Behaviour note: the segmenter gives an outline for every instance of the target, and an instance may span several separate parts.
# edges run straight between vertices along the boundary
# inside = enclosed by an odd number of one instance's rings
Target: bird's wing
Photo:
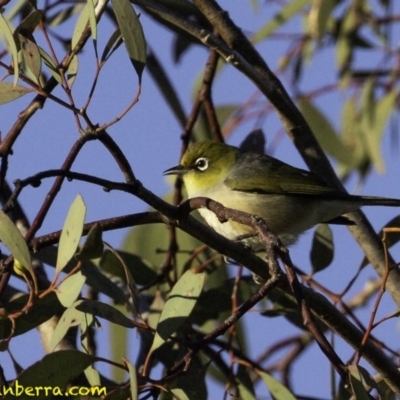
[[[335,189],[329,186],[320,178],[314,174],[308,171],[293,167],[280,161],[265,155],[261,155],[254,153],[243,153],[239,161],[224,182],[231,190],[242,191],[251,193],[270,194],[303,195],[323,197],[328,197],[345,198],[346,194],[343,195]]]

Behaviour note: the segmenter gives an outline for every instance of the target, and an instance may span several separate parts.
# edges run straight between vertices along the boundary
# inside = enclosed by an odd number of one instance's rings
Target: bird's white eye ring
[[[195,163],[196,168],[200,171],[204,171],[208,168],[209,164],[208,159],[204,158],[205,157],[201,157],[197,159]]]

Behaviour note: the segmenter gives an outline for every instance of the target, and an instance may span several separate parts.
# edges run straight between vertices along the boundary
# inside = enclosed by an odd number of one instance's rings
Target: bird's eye
[[[195,163],[196,168],[200,171],[204,171],[208,168],[209,164],[207,159],[203,157],[199,158],[198,158]]]

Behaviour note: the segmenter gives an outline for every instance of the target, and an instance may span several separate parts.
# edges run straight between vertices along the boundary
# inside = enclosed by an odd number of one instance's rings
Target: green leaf
[[[59,319],[56,327],[53,332],[51,340],[49,344],[49,351],[51,352],[55,350],[57,346],[67,333],[70,328],[76,326],[80,325],[85,318],[85,314],[82,312],[77,310],[74,306],[70,306],[72,307],[67,308],[64,312]],[[79,300],[76,304],[79,304]]]
[[[85,275],[84,277],[80,271],[68,277],[58,286],[57,291],[57,296],[60,302],[63,306],[67,308],[71,306],[77,299],[84,285],[86,280]]]
[[[41,10],[34,10],[28,15],[23,20],[18,26],[16,29],[16,32],[22,33],[26,32],[33,33],[36,28],[39,24],[42,19],[44,12]]]
[[[91,30],[91,35],[93,39],[95,46],[96,49],[97,47],[96,43],[97,41],[97,24],[95,10],[95,1],[93,0],[87,0],[88,13],[88,17],[89,23]]]
[[[134,280],[139,285],[144,285],[148,284],[156,279],[157,275],[151,264],[142,258],[134,254],[118,250],[117,253],[123,260]],[[117,276],[127,282],[125,273],[119,258],[112,252],[107,249],[100,261],[100,266],[102,270],[112,275]]]
[[[339,136],[336,133],[331,124],[323,114],[305,96],[299,96],[297,99],[300,108],[307,122],[311,128],[318,141],[325,151],[335,158],[338,161],[346,165],[354,165],[352,150],[346,147]]]
[[[234,286],[233,281],[230,280],[222,282],[219,286],[202,292],[196,307],[196,312],[191,317],[191,321],[200,326],[206,323],[210,320],[217,320],[231,310],[232,306],[232,290],[236,290],[232,287]],[[245,290],[247,285],[243,282],[238,286],[238,297],[245,298],[247,293],[243,293],[243,289]]]
[[[0,239],[3,243],[8,249],[16,260],[21,264],[21,266],[31,273],[33,276],[33,272],[31,263],[31,259],[28,247],[24,238],[21,233],[15,225],[7,215],[0,209]]]
[[[137,400],[138,398],[138,394],[137,377],[136,370],[134,366],[129,360],[125,359],[124,360],[125,365],[128,367],[129,374],[130,388],[130,395],[131,393],[130,399],[133,400]]]
[[[44,63],[49,70],[54,79],[59,83],[63,82],[62,81],[60,71],[59,71],[55,62],[50,56],[51,55],[47,54],[39,45],[39,50],[40,56],[42,59]]]
[[[67,69],[67,75],[66,77],[69,85],[71,88],[76,78],[79,66],[79,61],[77,55],[74,55]]]
[[[118,260],[120,264],[120,265],[123,269],[125,275],[126,283],[127,283],[131,298],[134,308],[132,311],[136,312],[136,307],[138,299],[138,291],[136,283],[125,261],[119,254],[116,250],[109,245],[108,246],[109,248],[114,255]]]
[[[352,150],[353,156],[353,165],[347,165],[343,164],[339,166],[340,174],[341,176],[345,176],[355,168],[360,169],[364,168],[368,157],[365,141],[360,124],[361,117],[354,97],[349,97],[343,104],[341,115],[341,138],[346,147]]]
[[[28,313],[24,313],[15,320],[15,325],[12,332],[13,337],[19,335],[36,328],[41,324],[45,322],[55,315],[62,313],[64,309],[58,300],[56,294],[53,292],[42,298],[35,299],[34,306],[30,308]],[[20,311],[28,302],[29,295],[23,295],[7,303],[5,307],[8,314]],[[0,339],[6,339],[11,333],[11,321],[7,318],[0,318]]]
[[[11,56],[13,68],[14,68],[14,86],[16,86],[19,78],[19,71],[18,52],[17,45],[8,22],[3,16],[3,15],[0,11],[0,37],[3,37],[5,39],[4,41],[8,49]]]
[[[76,258],[80,261],[95,259],[101,257],[103,253],[104,247],[102,239],[102,230],[100,225],[96,223],[90,230],[88,234],[85,242],[83,246],[76,254]]]
[[[60,8],[59,11],[52,15],[46,15],[48,25],[52,27],[55,27],[67,21],[76,14],[81,12],[82,10],[85,6],[85,4],[81,3],[75,3],[74,5],[63,7],[65,8]]]
[[[19,85],[15,85],[11,83],[5,82],[0,82],[0,104],[5,104],[25,95],[25,94],[33,92],[33,90]]]
[[[328,25],[328,21],[332,20],[331,14],[333,9],[337,6],[337,0],[313,0],[311,9],[308,15],[308,29],[312,37],[319,40],[323,37],[327,30]]]
[[[82,36],[86,29],[89,21],[89,4],[87,3],[91,0],[88,0],[88,1],[83,8],[76,23],[71,42],[71,49],[73,50],[79,42],[81,40]]]
[[[104,274],[101,271],[96,264],[98,260],[92,260],[90,261],[84,261],[81,266],[81,272],[86,278],[86,284],[94,288],[95,290],[108,296],[116,302],[120,304],[125,304],[127,300],[127,296],[123,292],[121,288],[108,277]],[[35,254],[35,256],[44,263],[54,267],[56,266],[57,258],[57,248],[54,246],[50,246],[42,249]],[[69,261],[63,270],[67,272],[71,270],[76,264],[75,262]]]
[[[109,297],[113,300],[118,304],[126,304],[128,300],[126,295],[121,287],[120,287],[107,276],[101,272],[101,270],[94,263],[90,262],[84,262],[81,267],[81,272],[86,278],[86,284],[92,287],[97,291],[104,294]]]
[[[39,84],[39,80],[41,73],[41,58],[40,51],[32,35],[29,35],[30,37],[20,34],[19,35],[19,39],[21,47],[21,52],[23,59],[23,68],[28,76],[35,82]]]
[[[355,46],[354,40],[357,30],[359,26],[359,14],[358,5],[355,3],[350,3],[347,9],[344,10],[343,19],[338,34],[336,48],[336,62],[339,70],[343,71],[347,69],[352,59],[353,55],[354,46]]]
[[[138,17],[133,8],[129,0],[112,0],[112,5],[118,24],[120,28],[122,37],[124,41],[127,52],[135,69],[139,79],[140,84],[143,71],[145,66],[147,54],[147,47],[142,27]]]
[[[121,360],[129,353],[129,349],[131,345],[131,331],[122,325],[112,323],[108,325],[107,329],[111,338],[118,338],[118,340],[111,340],[109,344],[109,350],[110,358],[114,360]],[[150,337],[146,345],[142,342],[139,352],[140,353],[144,352],[146,354],[151,344],[152,334],[148,331],[139,330],[134,334],[139,336],[142,340],[143,336]],[[111,379],[116,382],[122,382],[126,381],[126,371],[121,368],[113,368],[111,372]],[[126,313],[126,305],[113,305],[116,309],[123,313]],[[138,368],[143,364],[137,363],[136,364]]]
[[[369,400],[370,398],[368,391],[377,386],[374,380],[370,375],[366,369],[360,366],[356,365],[348,365],[347,369],[350,375],[351,386],[356,399],[359,400]]]
[[[205,277],[205,273],[194,274],[189,269],[178,281],[173,288],[163,310],[158,323],[154,340],[150,352],[152,352],[158,348],[175,332],[176,332],[189,316],[197,302],[200,294],[204,285]]]
[[[119,47],[123,42],[121,35],[121,33],[119,27],[117,27],[117,28],[110,37],[107,42],[101,57],[101,62],[105,62],[113,53],[113,52],[119,48]]]
[[[91,365],[87,368],[86,368],[84,372],[90,386],[94,387],[95,386],[101,386],[101,380],[99,372]]]
[[[147,320],[148,326],[156,330],[160,317],[160,316],[165,306],[165,301],[163,297],[160,292],[161,291],[157,291],[155,294],[152,304],[150,306],[149,310],[149,314]]]
[[[173,85],[170,79],[167,74],[166,70],[153,52],[149,52],[147,59],[147,69],[161,93],[166,102],[170,108],[173,112],[175,116],[182,126],[185,126],[187,119],[186,113],[183,106]]]
[[[111,305],[97,301],[89,300],[85,300],[78,304],[75,308],[80,311],[84,313],[90,314],[97,317],[105,319],[108,321],[127,328],[135,328],[136,324],[122,313]]]
[[[169,245],[169,237],[168,230],[163,224],[148,224],[133,228],[125,237],[122,249],[133,255],[139,256],[143,262],[147,264],[151,269],[151,266],[157,266],[161,264]],[[177,272],[179,277],[183,273],[183,269],[187,260],[187,251],[191,251],[203,244],[193,237],[178,229],[176,232],[177,236],[177,241],[181,250],[176,256],[177,260],[177,264],[180,268]],[[134,271],[131,271],[137,283],[140,284],[139,277],[136,276]],[[150,242],[148,238],[154,238]],[[131,264],[127,262],[128,267]]]
[[[183,400],[191,400],[186,393],[182,388],[174,388],[170,390],[173,395],[174,396],[170,398],[176,399]]]
[[[373,97],[370,101],[366,101],[362,113],[362,125],[364,132],[364,136],[369,154],[372,162],[377,170],[382,173],[384,172],[384,165],[381,148],[381,144],[384,131],[388,119],[395,109],[398,93],[395,88],[383,95],[377,102]]]
[[[178,375],[176,379],[167,383],[166,387],[167,391],[169,389],[171,393],[164,393],[160,400],[175,400],[177,399],[182,400],[186,399],[191,400],[202,400],[216,397],[209,397],[207,391],[207,386],[205,380],[206,367],[202,365],[201,361],[196,356],[191,359],[191,363],[190,367],[185,374]],[[163,357],[162,362],[169,366],[170,362],[172,366],[176,359],[183,357],[186,351],[182,346],[180,354],[178,350],[172,359],[167,361]],[[169,353],[167,356],[171,354],[171,350],[166,346],[164,351]],[[164,349],[159,349],[161,353]]]
[[[245,367],[241,364],[239,364],[238,371],[236,377],[238,381],[238,388],[241,400],[256,400],[254,388],[253,384],[246,367]]]
[[[321,271],[328,267],[331,263],[334,256],[334,252],[333,237],[331,228],[326,224],[319,224],[315,230],[313,239],[312,246],[310,253],[310,261],[311,259],[313,274]]]
[[[279,28],[288,21],[301,11],[302,11],[305,6],[311,4],[313,0],[297,0],[288,2],[285,6],[282,6],[281,10],[276,14],[268,21],[266,25],[261,28],[252,38],[252,42],[256,43],[267,38]]]
[[[393,390],[392,390],[384,379],[381,379],[377,384],[377,390],[380,397],[379,396],[380,399],[389,400],[396,400],[396,397],[398,400],[398,398]]]
[[[86,210],[82,197],[79,194],[75,199],[70,208],[64,224],[60,238],[56,266],[56,272],[60,272],[64,268],[75,253],[79,243],[82,233]]]
[[[90,365],[95,361],[93,356],[81,352],[76,350],[61,350],[54,353],[44,356],[43,359],[26,368],[22,373],[18,375],[17,381],[20,388],[26,388],[31,387],[35,388],[42,387],[49,387],[54,389],[52,393],[56,397],[61,396],[61,391],[66,389],[67,385]],[[49,395],[43,390],[33,397],[39,399],[48,399]],[[15,398],[20,396],[6,396],[5,399]],[[58,393],[54,392],[58,388]],[[14,389],[17,387],[15,382]]]
[[[274,399],[275,400],[296,400],[292,393],[280,382],[277,380],[272,376],[271,375],[259,370],[255,371],[258,373],[268,388],[270,392]]]

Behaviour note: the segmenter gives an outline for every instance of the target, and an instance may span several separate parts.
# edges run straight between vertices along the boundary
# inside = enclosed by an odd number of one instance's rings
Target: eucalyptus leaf
[[[374,388],[376,385],[373,379],[369,374],[366,369],[360,366],[354,365],[350,365],[346,367],[350,374],[350,380],[352,389],[356,399],[359,400],[370,400],[370,396],[368,391],[372,389],[372,384]]]
[[[19,85],[15,85],[11,83],[7,82],[0,82],[0,104],[4,104],[10,102],[19,98],[25,95],[25,94],[33,92],[33,90]]]
[[[112,323],[108,325],[109,337],[114,338],[118,338],[118,340],[111,340],[109,344],[110,352],[111,359],[116,360],[121,360],[129,354],[129,350],[131,343],[131,331],[124,326],[119,324]],[[111,372],[112,374],[112,379],[116,382],[122,382],[126,381],[126,370],[119,368],[113,368]],[[134,333],[141,338],[146,335],[150,335],[152,339],[152,336],[149,331],[139,330]],[[113,304],[113,307],[122,313],[126,313],[126,306]],[[139,353],[143,350],[143,344],[142,339],[140,344]],[[137,368],[139,368],[141,364],[136,363]],[[151,345],[148,345],[147,352],[149,347]]]
[[[253,382],[252,381],[249,375],[249,373],[246,367],[241,364],[239,364],[238,370],[236,375],[236,379],[238,382],[238,388],[241,400],[256,400]]]
[[[60,342],[65,336],[70,328],[81,324],[85,317],[84,313],[76,309],[75,306],[70,306],[72,307],[67,308],[64,312],[59,319],[56,327],[53,332],[51,340],[49,344],[49,351],[51,352],[55,350],[57,346]]]
[[[40,51],[32,35],[27,35],[27,36],[20,34],[19,39],[21,47],[21,53],[24,61],[23,66],[26,74],[35,82],[39,85],[39,80],[41,73],[41,58]]]
[[[329,266],[333,260],[334,254],[333,236],[331,228],[326,224],[320,224],[315,228],[312,244],[310,255],[313,273],[319,272],[323,270]]]
[[[257,43],[268,38],[272,34],[284,24],[302,11],[305,6],[311,4],[313,0],[297,0],[288,2],[285,6],[282,6],[280,11],[276,14],[259,30],[253,35],[252,40],[253,43]]]
[[[39,49],[40,55],[44,63],[48,68],[51,74],[56,80],[59,83],[63,82],[62,81],[61,75],[59,70],[55,62],[47,52],[39,46]]]
[[[36,28],[39,24],[42,19],[44,12],[41,10],[33,10],[31,13],[26,16],[18,26],[16,29],[16,32],[26,32],[32,33]]]
[[[86,211],[85,205],[81,196],[79,194],[75,199],[70,208],[63,227],[60,238],[56,266],[56,271],[59,272],[66,266],[77,250],[82,233]]]
[[[175,116],[182,126],[185,126],[187,119],[186,113],[182,103],[179,98],[176,90],[167,74],[166,70],[153,52],[149,52],[147,60],[147,69],[150,75],[153,79],[163,97],[173,112]]]
[[[101,58],[101,62],[105,62],[122,43],[122,39],[119,27],[117,27],[108,40],[102,54]]]
[[[87,0],[88,14],[89,25],[91,29],[91,35],[93,39],[95,46],[95,50],[97,47],[97,24],[95,10],[95,0]]]
[[[84,275],[79,271],[78,272],[68,277],[59,285],[56,293],[59,300],[62,305],[67,308],[71,306],[77,299],[85,283],[86,279]]]
[[[56,397],[60,396],[70,382],[86,369],[90,365],[95,361],[94,357],[76,350],[61,350],[54,353],[49,354],[45,356],[39,361],[24,369],[18,376],[18,386],[26,388],[31,387],[35,388],[42,387],[48,387],[58,391],[58,395],[54,392]],[[37,399],[49,399],[47,392],[43,390],[33,397]],[[5,398],[10,398],[6,396]]]
[[[207,385],[205,381],[205,374],[207,370],[205,366],[203,366],[198,357],[194,356],[191,361],[191,368],[183,375],[178,375],[176,379],[170,382],[167,387],[170,391],[170,393],[166,392],[162,394],[161,400],[174,400],[178,399],[183,400],[183,399],[194,400],[202,400],[210,398],[207,392]],[[181,359],[179,351],[174,355],[174,359]],[[165,346],[165,353],[171,352],[167,345]],[[181,357],[185,354],[185,349],[181,347]],[[164,348],[159,350],[162,352]],[[165,362],[165,358],[161,361]],[[168,363],[164,364],[168,366]]]
[[[141,81],[142,73],[146,64],[147,50],[146,42],[141,24],[138,17],[133,8],[129,0],[112,0],[112,5],[128,54],[139,78],[139,84]]]
[[[351,166],[354,165],[352,149],[347,147],[342,141],[340,136],[335,131],[332,125],[319,109],[311,103],[307,97],[303,96],[299,96],[297,99],[301,110],[307,122],[310,126],[318,141],[325,151],[326,151],[341,163]]]
[[[83,34],[85,31],[88,25],[89,19],[89,6],[88,1],[83,8],[76,23],[73,34],[71,42],[71,49],[74,49],[81,39]]]
[[[381,144],[385,126],[389,117],[395,109],[397,98],[398,100],[398,90],[394,89],[388,92],[377,101],[371,94],[372,99],[366,103],[362,111],[362,126],[365,133],[364,136],[369,154],[372,161],[377,170],[382,173],[384,170],[384,163],[381,148]]]
[[[332,11],[338,4],[336,0],[313,0],[312,6],[310,11],[308,15],[308,29],[314,39],[320,40],[324,35],[327,31],[328,27],[328,23],[332,18]]]
[[[100,225],[96,223],[93,225],[88,234],[85,242],[83,246],[76,254],[76,258],[81,261],[94,259],[102,257],[104,247],[102,239],[102,230]]]
[[[354,44],[351,39],[358,27],[358,12],[356,7],[354,3],[349,3],[348,7],[344,11],[343,18],[338,34],[336,46],[336,61],[338,68],[342,71],[346,70],[349,64],[352,59],[353,55]]]
[[[74,55],[69,64],[67,70],[66,76],[69,86],[72,87],[77,75],[79,67],[79,63],[78,56],[76,55]]]
[[[14,75],[14,86],[16,86],[19,78],[19,70],[18,51],[18,47],[8,22],[0,11],[0,38],[2,38],[6,45],[11,55]]]
[[[268,388],[270,392],[274,399],[275,400],[296,400],[294,396],[282,383],[277,380],[271,375],[263,371],[257,370],[257,375],[258,373]]]
[[[108,304],[102,302],[91,300],[85,300],[76,305],[76,309],[84,313],[92,314],[97,317],[105,319],[113,323],[123,326],[127,328],[135,328],[136,324],[129,318],[127,317],[118,310],[112,306]]]
[[[353,165],[349,165],[341,164],[339,167],[340,175],[345,176],[351,172],[354,168],[358,168],[360,171],[365,165],[369,156],[368,155],[367,147],[364,139],[360,122],[361,118],[359,109],[358,109],[355,97],[349,97],[343,104],[341,114],[341,137],[343,142],[347,148],[352,149],[353,158],[352,159]]]
[[[14,320],[15,325],[12,333],[14,337],[36,328],[41,324],[45,322],[55,315],[62,313],[63,309],[64,309],[58,300],[56,294],[53,292],[41,298],[37,298],[34,303],[34,306],[30,308],[28,313],[24,313]],[[9,313],[19,312],[27,303],[29,295],[23,295],[11,301],[7,302],[5,309]],[[11,333],[11,321],[7,318],[0,318],[0,339],[6,339]]]
[[[128,296],[125,292],[123,287],[121,287],[108,276],[101,271],[98,266],[91,262],[84,262],[81,266],[81,270],[82,274],[86,277],[86,283],[100,293],[102,293],[109,297],[118,304],[126,304],[128,300]]]
[[[134,280],[139,285],[145,285],[155,280],[157,276],[153,266],[143,258],[125,251],[117,250],[118,255],[121,257]],[[100,266],[103,271],[120,278],[125,282],[127,282],[125,273],[121,263],[114,253],[109,250],[106,250],[103,255],[100,261]]]
[[[108,245],[109,248],[114,255],[117,259],[121,268],[123,269],[127,286],[128,287],[132,302],[133,306],[132,312],[133,311],[136,315],[137,309],[138,297],[139,297],[138,293],[139,293],[135,280],[130,272],[130,270],[125,261],[119,254],[117,250]]]
[[[54,27],[58,26],[67,21],[76,14],[81,12],[82,10],[85,6],[85,4],[81,3],[76,3],[72,5],[62,8],[52,15],[46,16],[49,26]]]
[[[15,225],[7,215],[0,209],[0,239],[2,243],[6,246],[13,256],[15,260],[17,260],[21,266],[29,272],[33,277],[33,271],[31,263],[31,259],[28,247],[24,238],[21,233]]]
[[[150,352],[154,352],[158,348],[175,332],[176,332],[189,316],[196,304],[203,287],[205,279],[205,273],[201,273],[195,274],[188,269],[178,281],[173,288],[162,312],[157,326],[156,333]]]
[[[91,365],[87,367],[84,372],[89,384],[93,387],[96,386],[101,386],[101,381],[99,372]]]
[[[133,255],[139,256],[149,267],[153,269],[162,263],[169,245],[169,237],[168,228],[160,224],[149,224],[138,226],[133,229],[126,235],[121,249]],[[181,249],[176,255],[178,270],[178,274],[183,274],[183,267],[187,260],[187,251],[191,251],[196,248],[202,245],[200,241],[180,230],[177,230],[177,240]],[[131,271],[139,285],[140,282],[134,271]],[[128,261],[126,265],[130,265]]]
[[[138,398],[137,374],[135,367],[129,360],[125,359],[124,360],[125,365],[129,368],[128,369],[129,375],[130,389],[131,396],[130,397],[131,400],[137,400]]]

